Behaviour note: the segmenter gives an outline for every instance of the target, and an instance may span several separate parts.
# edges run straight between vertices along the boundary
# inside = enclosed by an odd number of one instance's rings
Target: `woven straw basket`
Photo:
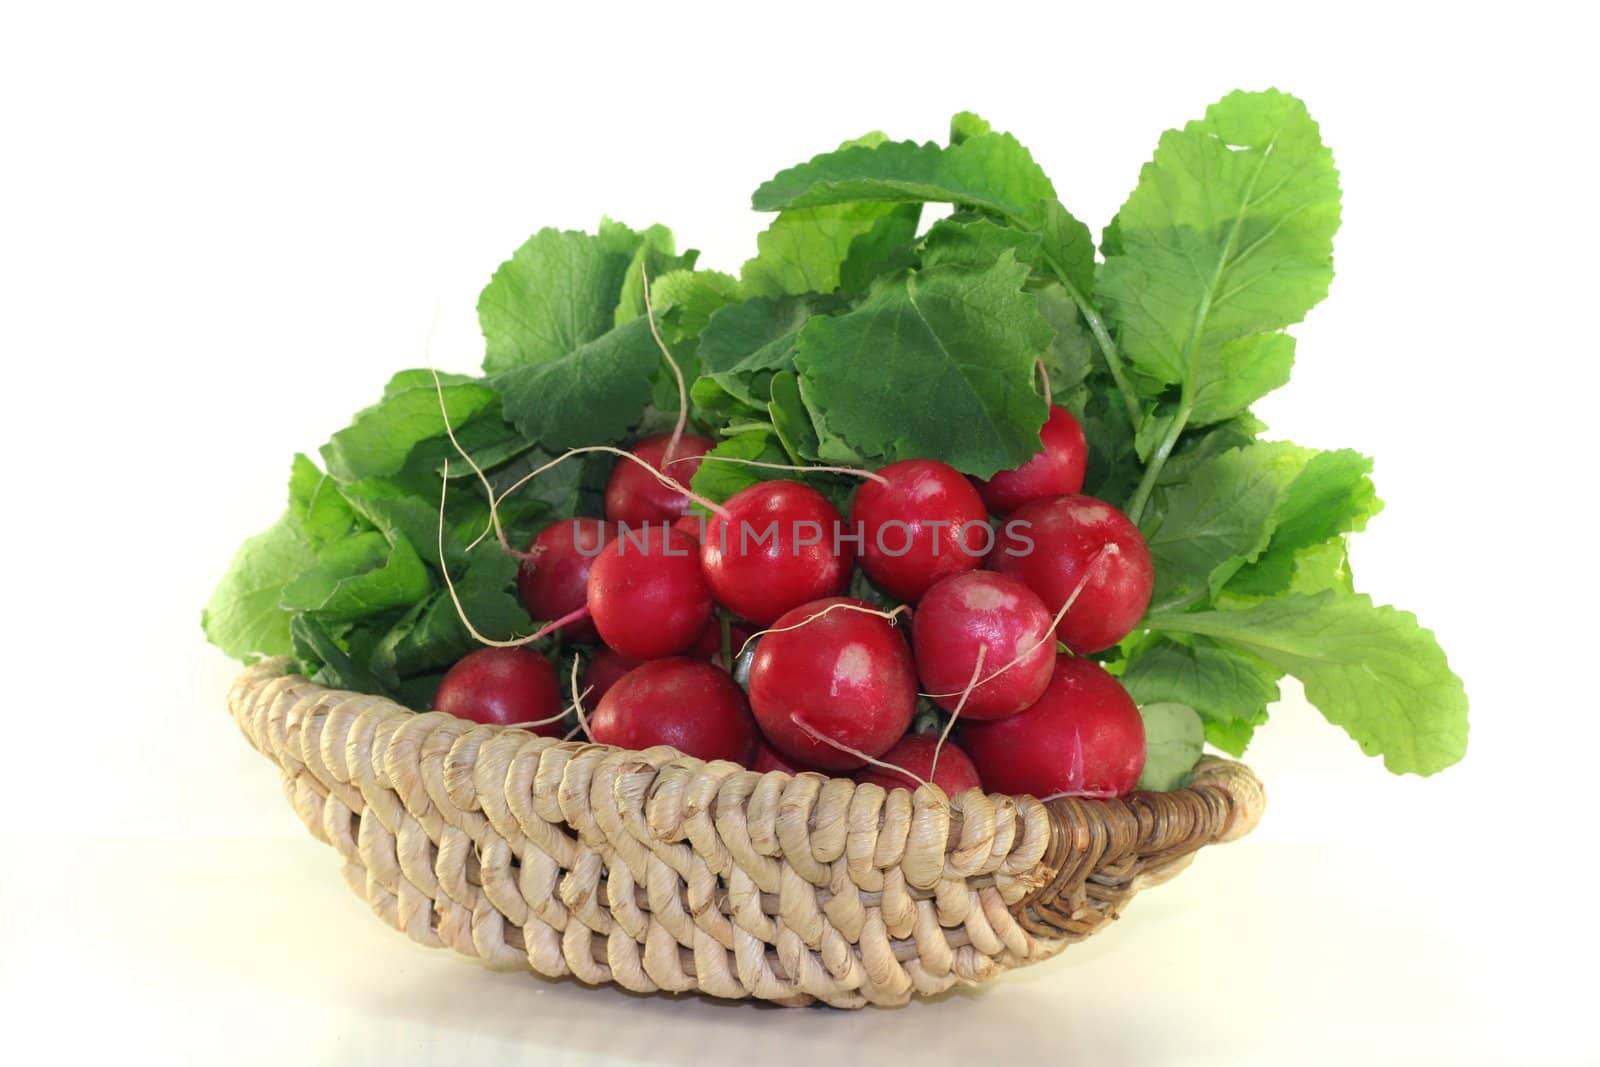
[[[697,991],[723,998],[755,997],[787,1004],[896,1005],[1050,957],[1115,918],[1136,891],[1174,876],[1205,844],[1235,840],[1256,825],[1265,802],[1261,784],[1242,764],[1207,758],[1184,790],[1106,800],[987,796],[974,789],[951,799],[930,785],[911,793],[811,774],[756,773],[726,762],[705,763],[664,747],[637,752],[539,737],[522,730],[473,724],[442,713],[417,714],[381,697],[327,689],[287,672],[286,660],[268,660],[246,669],[230,690],[230,712],[253,745],[279,766],[288,798],[314,836],[339,850],[346,880],[382,918],[424,945],[445,945],[495,967],[623,986],[636,992]]]

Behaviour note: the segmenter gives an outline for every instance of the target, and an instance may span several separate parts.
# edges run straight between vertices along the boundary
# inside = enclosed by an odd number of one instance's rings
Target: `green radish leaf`
[[[1160,384],[1190,381],[1230,341],[1294,324],[1325,296],[1332,276],[1332,239],[1340,218],[1340,191],[1334,163],[1303,103],[1290,95],[1269,91],[1231,94],[1207,110],[1206,117],[1162,136],[1154,158],[1141,172],[1138,186],[1120,210],[1095,290],[1100,305],[1116,328],[1123,355],[1140,374]]]
[[[951,118],[949,140],[952,145],[958,145],[969,139],[993,133],[991,124],[973,112],[959,112]]]
[[[613,316],[613,325],[620,325],[645,314],[644,286],[646,275],[653,283],[656,278],[679,271],[691,271],[699,253],[693,249],[680,256],[675,253],[675,244],[671,229],[655,224],[639,235],[640,241],[625,271],[623,282]]]
[[[497,399],[495,391],[479,381],[448,381],[437,387],[429,371],[408,371],[394,377],[380,402],[357,413],[349,427],[334,434],[320,452],[329,473],[341,484],[371,477],[389,477],[402,471],[418,444],[445,434],[444,412],[448,412],[451,426],[459,427],[494,405]]]
[[[1043,218],[1042,202],[1056,199],[1053,186],[1026,149],[1011,134],[990,132],[967,137],[948,149],[932,143],[894,142],[848,148],[817,156],[809,161],[781,172],[754,192],[751,202],[757,211],[775,211],[857,202],[932,202],[951,203],[994,212],[1035,227]]]
[[[985,269],[991,266],[1009,249],[1019,261],[1033,265],[1040,255],[1041,237],[1037,234],[1002,224],[985,215],[969,212],[962,212],[934,224],[923,238],[920,259],[924,268],[952,264],[977,269]]]
[[[623,293],[642,246],[652,244],[663,273],[670,272],[671,234],[658,226],[642,234],[609,220],[603,220],[598,235],[545,228],[532,236],[498,268],[479,298],[478,315],[486,343],[484,371],[489,374],[563,358],[617,327]]]
[[[1087,381],[1095,366],[1094,341],[1075,302],[1061,286],[1052,284],[1036,290],[1033,295],[1039,311],[1056,335],[1041,357],[1048,373],[1053,397],[1063,396]]]
[[[699,354],[702,371],[742,404],[759,413],[770,398],[769,385],[773,373],[793,369],[796,340],[800,329],[811,318],[811,304],[799,297],[759,297],[720,309],[712,316],[699,340]]]
[[[518,367],[493,379],[500,392],[505,416],[529,439],[553,450],[620,441],[639,419],[651,396],[652,380],[662,358],[646,319],[636,318],[562,356]]]
[[[448,590],[440,589],[421,601],[380,637],[371,658],[372,671],[396,687],[405,677],[446,669],[467,653],[481,647],[464,626]],[[533,632],[533,623],[515,591],[519,563],[489,539],[465,555],[465,564],[451,567],[453,573],[459,568],[461,573],[455,579],[455,590],[464,611],[479,632],[496,639],[510,640]]]
[[[668,337],[677,340],[698,336],[714,312],[723,307],[740,301],[744,294],[739,280],[729,275],[713,271],[693,271],[677,270],[652,278],[652,302]]]
[[[284,587],[316,563],[316,551],[303,535],[292,513],[287,513],[264,532],[246,541],[238,550],[202,614],[201,625],[208,639],[230,657],[251,662],[260,657],[288,655],[292,650],[290,634],[291,613],[279,607]]]
[[[783,371],[774,375],[770,384],[769,416],[779,439],[792,461],[796,464],[817,461],[820,444],[818,435],[804,404],[797,376],[791,371]]]
[[[1191,773],[1202,752],[1205,741],[1205,728],[1195,710],[1181,703],[1159,702],[1141,706],[1139,710],[1144,723],[1146,742],[1146,761],[1136,787],[1141,790],[1169,791],[1186,785]]]
[[[842,293],[852,296],[863,294],[881,277],[910,269],[916,265],[916,236],[922,209],[919,203],[896,204],[878,219],[868,231],[857,236],[851,243],[849,252],[839,269],[839,286]]]
[[[1396,773],[1432,774],[1459,761],[1467,744],[1467,700],[1461,680],[1452,672],[1432,633],[1420,626],[1413,614],[1374,604],[1367,596],[1324,592],[1313,596],[1287,595],[1238,610],[1151,615],[1145,625],[1158,632],[1195,634],[1237,646],[1302,681],[1308,699],[1329,721],[1343,728],[1368,755],[1382,755],[1386,768]]]
[[[1039,208],[1042,240],[1040,253],[1046,260],[1056,265],[1080,297],[1086,298],[1094,289],[1096,247],[1088,227],[1074,216],[1057,200],[1052,198],[1043,202]]]
[[[408,539],[401,535],[370,531],[330,544],[317,553],[316,561],[282,589],[281,606],[296,612],[314,612],[331,622],[349,621],[410,606],[433,590],[433,582],[426,567]]]
[[[708,453],[690,483],[690,488],[697,494],[718,503],[722,503],[739,492],[761,481],[779,479],[795,481],[806,481],[801,473],[751,466],[739,463],[717,462],[724,457],[784,465],[792,463],[775,434],[763,431],[751,431],[736,435],[720,443]]]
[[[1266,548],[1272,536],[1279,502],[1303,458],[1291,444],[1255,444],[1218,454],[1181,471],[1183,480],[1162,486],[1140,524],[1154,565],[1155,581],[1152,604],[1160,605],[1214,596],[1241,567],[1257,558]]]
[[[1301,553],[1346,533],[1358,531],[1383,508],[1371,480],[1372,460],[1352,450],[1315,453],[1295,478],[1278,509],[1273,536],[1266,552],[1254,564],[1235,575],[1228,585],[1230,592],[1258,596],[1269,596],[1287,590],[1294,579]]]
[[[334,480],[322,472],[305,454],[296,454],[292,465],[290,483],[290,509],[301,531],[313,547],[321,547],[356,530],[360,521]]]
[[[392,690],[376,675],[359,662],[359,654],[339,641],[327,620],[311,615],[301,614],[294,617],[291,627],[293,650],[302,670],[313,682],[332,688],[392,696]]]
[[[1204,725],[1206,742],[1214,747],[1236,758],[1242,756],[1253,738],[1255,730],[1267,722],[1268,714],[1264,709],[1251,719],[1226,722],[1207,720]]]
[[[1278,682],[1283,672],[1245,650],[1205,638],[1180,638],[1158,636],[1146,639],[1131,651],[1120,679],[1137,704],[1176,702],[1192,707],[1209,725],[1251,721],[1279,698]]]
[[[802,379],[802,395],[813,416],[826,411],[826,424],[817,423],[820,438],[825,428],[869,459],[886,462],[915,457],[937,458],[967,473],[983,477],[1021,464],[1035,454],[1046,410],[1033,385],[1035,359],[1050,344],[1051,330],[1022,286],[1028,269],[1007,252],[989,271],[976,272],[953,266],[927,268],[880,287],[856,308],[836,317],[813,317],[799,333],[796,365]]]
[[[1295,352],[1295,338],[1285,333],[1268,333],[1248,336],[1224,343],[1217,350],[1214,357],[1203,360],[1198,364],[1190,425],[1199,427],[1226,420],[1244,412],[1254,403],[1289,380]]]

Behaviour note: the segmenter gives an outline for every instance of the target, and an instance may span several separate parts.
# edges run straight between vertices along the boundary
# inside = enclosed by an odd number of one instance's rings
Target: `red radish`
[[[690,501],[662,484],[638,464],[624,461],[616,464],[609,477],[604,494],[604,508],[607,519],[636,527],[658,522],[671,522],[686,514]],[[686,486],[700,465],[702,456],[715,445],[710,439],[691,434],[682,435],[672,456],[665,455],[672,438],[670,432],[644,437],[629,450],[648,464]]]
[[[720,666],[728,666],[722,661],[723,647],[721,619],[714,614],[694,643],[685,651],[685,655],[711,660]],[[750,628],[739,622],[731,622],[729,626],[730,642],[729,652],[730,658],[736,657],[744,644],[749,640],[753,633]]]
[[[692,537],[697,541],[701,541],[706,520],[703,516],[696,514],[687,514],[672,523],[672,527]]]
[[[970,788],[984,788],[979,774],[969,758],[954,743],[947,741],[939,749],[937,736],[925,734],[908,734],[880,757],[880,761],[901,770],[892,770],[870,764],[853,773],[852,778],[859,784],[871,783],[888,790],[900,788],[914,791],[924,781],[930,780],[952,798]],[[932,761],[938,747],[938,764],[935,771]]]
[[[874,583],[898,600],[915,603],[931,585],[943,577],[977,569],[994,541],[984,503],[967,479],[954,468],[934,460],[914,459],[891,464],[876,472],[883,480],[865,481],[857,490],[851,510],[851,523],[863,537],[859,550],[861,568]]]
[[[1065,496],[1027,503],[1011,515],[989,559],[990,568],[1019,578],[1041,597],[1052,616],[1077,595],[1056,629],[1056,637],[1076,653],[1084,654],[1108,648],[1130,633],[1147,609],[1153,588],[1152,563],[1144,540],[1136,527],[1115,507],[1088,496]]]
[[[625,656],[610,648],[602,647],[597,649],[586,665],[582,678],[583,704],[586,709],[594,709],[617,681],[645,661]]]
[[[976,571],[945,578],[923,596],[913,619],[913,642],[918,672],[926,692],[942,709],[954,710],[977,670],[978,681],[962,706],[962,717],[981,720],[999,719],[1018,713],[1036,701],[1049,683],[1055,659],[1055,643],[1051,634],[1052,615],[1038,596],[1016,577],[991,571]],[[983,667],[976,666],[979,647],[985,648]]]
[[[792,775],[801,774],[805,769],[790,762],[770,746],[764,738],[758,738],[756,753],[749,767],[760,774],[776,770]]]
[[[677,654],[694,643],[711,617],[712,597],[702,574],[695,540],[680,532],[660,525],[639,529],[623,529],[595,560],[589,575],[587,602],[600,638],[616,652],[639,659],[651,659]]]
[[[1064,408],[1052,406],[1040,434],[1042,450],[1018,468],[999,472],[986,481],[976,480],[982,499],[989,510],[1003,515],[1031,501],[1057,496],[1078,494],[1082,490],[1087,466],[1088,450],[1084,433],[1076,418]]]
[[[717,601],[736,615],[763,626],[795,607],[821,597],[840,594],[848,587],[853,557],[849,546],[836,544],[842,517],[825,496],[808,486],[788,481],[764,481],[739,492],[725,502],[726,516],[713,516],[707,524],[700,554],[705,576]]]
[[[564,617],[586,604],[588,575],[595,557],[603,546],[614,537],[614,525],[599,519],[582,517],[561,520],[545,528],[533,540],[518,575],[518,588],[521,601],[535,620],[554,620]],[[567,638],[577,641],[593,640],[597,633],[590,619],[582,618],[562,627]]]
[[[968,724],[961,732],[961,741],[989,789],[1012,794],[1028,793],[1041,798],[1063,795],[1098,797],[1121,796],[1134,788],[1142,771],[1146,754],[1144,724],[1135,703],[1118,681],[1093,661],[1068,655],[1058,656],[1050,683],[1040,700],[1018,715],[999,721]]]
[[[542,722],[560,715],[565,704],[556,670],[545,657],[526,647],[488,648],[476,649],[457,661],[444,676],[435,695],[432,707],[460,718],[479,723],[501,725]],[[546,736],[560,735],[562,729],[559,721],[526,727],[532,732]]]
[[[874,608],[854,598],[833,597],[801,605],[778,618],[773,629],[762,636],[753,656],[748,687],[752,709],[768,741],[785,757],[819,769],[848,770],[888,750],[906,731],[914,715],[916,699],[915,668],[905,640]]]
[[[757,730],[742,692],[727,674],[703,660],[675,657],[650,661],[635,668],[614,684],[589,718],[589,736],[596,742],[631,749],[642,749],[666,744],[696,758],[746,763],[756,748]]]

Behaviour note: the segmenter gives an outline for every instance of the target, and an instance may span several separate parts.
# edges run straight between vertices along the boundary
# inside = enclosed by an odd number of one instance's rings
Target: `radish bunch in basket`
[[[1152,565],[1142,537],[1122,511],[1081,493],[1087,457],[1084,435],[1071,412],[1052,406],[1038,453],[1022,466],[979,482],[936,460],[914,459],[863,472],[846,516],[818,490],[792,480],[759,481],[717,505],[684,490],[712,442],[684,434],[645,437],[612,471],[604,493],[605,519],[567,518],[545,527],[528,547],[517,586],[526,609],[583,649],[581,684],[565,687],[553,662],[524,644],[481,648],[463,657],[441,681],[434,707],[473,721],[523,726],[549,736],[567,732],[571,704],[589,740],[634,749],[666,744],[696,758],[733,761],[755,769],[844,774],[891,789],[934,783],[951,796],[974,786],[997,792],[1111,797],[1133,790],[1146,760],[1141,714],[1119,681],[1088,656],[1118,644],[1144,616],[1152,591]],[[872,600],[847,595],[861,584],[857,572],[870,583]]]

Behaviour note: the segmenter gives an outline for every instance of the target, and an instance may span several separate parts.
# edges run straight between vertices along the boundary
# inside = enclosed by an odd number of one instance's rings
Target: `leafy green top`
[[[486,342],[483,378],[404,371],[321,450],[325,470],[296,456],[284,518],[243,546],[202,618],[209,637],[231,655],[292,654],[321,680],[426,704],[441,670],[473,646],[442,586],[447,572],[478,630],[500,637],[533,628],[515,595],[516,561],[490,536],[486,492],[445,431],[471,454],[495,494],[571,446],[624,443],[673,422],[678,399],[646,310],[689,380],[694,428],[720,440],[713,454],[772,463],[876,465],[926,455],[982,478],[1032,456],[1046,412],[1038,370],[1083,425],[1092,450],[1086,490],[1123,506],[1145,533],[1157,571],[1152,610],[1136,632],[1102,657],[1143,707],[1150,744],[1145,786],[1165,789],[1182,782],[1204,742],[1237,754],[1264,720],[1284,676],[1298,677],[1310,701],[1393,771],[1429,774],[1461,758],[1466,742],[1466,696],[1433,637],[1414,617],[1354,592],[1345,542],[1381,509],[1366,456],[1264,441],[1250,406],[1289,379],[1296,342],[1287,332],[1328,292],[1340,205],[1339,174],[1304,104],[1274,90],[1231,93],[1194,122],[1166,133],[1098,245],[1024,146],[971,112],[954,117],[948,145],[894,141],[874,132],[781,172],[754,192],[754,207],[777,214],[736,276],[695,268],[696,252],[677,253],[671,231],[602,221],[596,234],[540,230],[493,274],[477,306]],[[518,545],[554,515],[596,514],[608,463],[588,454],[562,464],[499,504],[508,539]],[[705,462],[693,487],[718,501],[767,476],[805,480],[843,503],[851,483],[834,475]],[[955,214],[919,230],[923,203],[953,204]]]

